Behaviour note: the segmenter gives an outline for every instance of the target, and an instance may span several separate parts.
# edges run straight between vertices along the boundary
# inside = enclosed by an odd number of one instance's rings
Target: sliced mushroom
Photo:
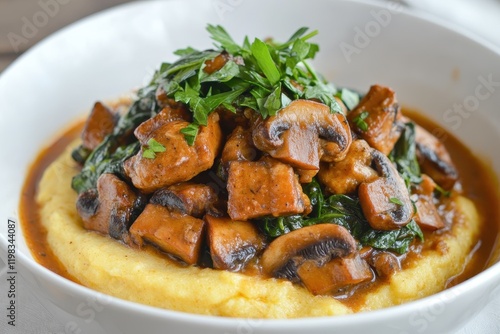
[[[395,144],[401,135],[404,128],[401,123],[402,114],[394,91],[390,88],[378,85],[373,85],[357,106],[349,113],[347,117],[351,126],[361,138],[367,141],[369,145],[387,155],[391,152]]]
[[[239,271],[260,252],[265,248],[265,240],[253,223],[246,221],[235,221],[225,217],[215,217],[207,214],[204,219],[207,223],[207,235],[210,252],[214,268],[235,271]]]
[[[365,182],[360,185],[358,189],[358,194],[363,213],[372,228],[379,230],[390,230],[399,228],[409,223],[414,214],[414,209],[407,189],[405,183],[390,160],[378,150],[372,149],[372,156],[375,167],[380,176],[370,182]]]
[[[177,183],[189,180],[200,173],[212,167],[215,158],[219,151],[221,144],[221,131],[218,122],[218,113],[212,113],[208,118],[208,126],[201,126],[193,145],[188,144],[181,130],[188,126],[189,122],[176,120],[167,123],[155,129],[147,136],[140,136],[141,150],[134,156],[124,162],[124,171],[135,187],[146,193],[150,193],[161,188]],[[160,152],[153,158],[143,156],[144,151],[147,147],[147,143],[152,137],[165,148],[165,152]]]
[[[152,133],[164,125],[170,122],[175,121],[190,121],[190,116],[187,109],[184,105],[179,103],[179,104],[170,105],[166,105],[157,115],[147,120],[142,123],[135,129],[134,134],[140,142],[147,142],[150,138]]]
[[[205,227],[205,221],[176,211],[171,212],[168,208],[155,204],[148,204],[144,210],[135,221],[130,228],[130,234],[135,244],[141,246],[146,242],[153,244],[161,250],[190,265],[196,264],[199,260],[201,247],[204,239]]]
[[[223,177],[227,180],[227,171],[229,166],[229,162],[234,161],[254,161],[258,156],[258,151],[253,144],[251,131],[243,128],[242,126],[237,126],[228,138],[226,142],[222,151],[221,158],[221,163],[223,171]]]
[[[319,171],[317,170],[311,170],[299,169],[295,169],[296,174],[299,176],[299,182],[302,184],[306,184],[312,182],[313,178],[317,175]]]
[[[253,140],[256,147],[277,159],[299,169],[312,170],[318,170],[320,159],[327,161],[337,161],[343,159],[351,143],[351,132],[344,115],[340,113],[331,113],[329,107],[321,103],[308,100],[295,100],[276,114],[264,120],[260,118],[254,123],[253,134]],[[324,139],[324,143],[320,145],[320,138]]]
[[[416,139],[417,157],[422,171],[427,174],[438,184],[445,189],[450,190],[458,179],[458,173],[444,144],[438,139],[430,133],[420,126],[416,125]]]
[[[436,187],[436,183],[431,178],[425,174],[422,174],[422,181],[415,190],[417,197],[415,204],[417,210],[414,218],[416,223],[422,228],[426,230],[433,231],[443,228],[445,225],[438,211],[434,202],[434,191]]]
[[[371,149],[365,140],[355,140],[351,145],[345,159],[338,162],[334,162],[330,163],[322,162],[318,177],[319,181],[323,184],[328,192],[336,194],[344,194],[355,193],[361,183],[372,181],[379,176],[376,171],[370,167],[372,162],[372,147]]]
[[[89,117],[88,117],[81,135],[83,147],[91,151],[95,149],[104,139],[107,135],[111,134],[118,118],[113,112],[100,102],[96,102]]]
[[[144,196],[136,192],[126,183],[113,174],[105,173],[100,176],[97,183],[97,189],[90,189],[80,194],[76,202],[77,210],[83,221],[83,226],[87,229],[97,231],[104,234],[108,234],[114,238],[129,243],[130,240],[128,230],[131,225],[140,213],[146,204],[146,200]]]
[[[375,270],[378,276],[382,278],[388,278],[392,276],[396,272],[401,270],[401,263],[397,256],[390,252],[383,251],[379,252],[375,252],[370,258],[370,263]]]
[[[159,190],[154,193],[150,200],[151,204],[161,205],[167,208],[171,211],[177,211],[181,213],[195,217],[200,218],[207,212],[213,212],[217,211],[214,207],[218,200],[216,192],[209,186],[202,184],[195,184],[190,182],[186,182],[173,185]]]
[[[335,224],[328,224],[324,223],[305,227],[293,231],[279,237],[272,241],[263,253],[261,259],[261,263],[264,274],[275,277],[281,278],[285,278],[293,282],[300,282],[300,278],[297,273],[297,269],[305,262],[309,260],[315,261],[319,268],[334,258],[345,257],[356,251],[356,241],[349,232],[345,228]]]
[[[228,214],[234,220],[246,220],[271,215],[276,217],[278,216],[310,212],[310,202],[308,197],[303,193],[297,176],[289,165],[282,163],[274,158],[267,157],[255,162],[245,161],[234,161],[230,162],[229,167],[227,188],[228,194]]]
[[[360,257],[358,253],[354,253],[348,256],[339,258],[335,258],[322,266],[318,266],[316,261],[312,260],[307,260],[297,269],[297,273],[305,287],[314,295],[337,294],[341,290],[373,279],[373,274],[367,262]]]

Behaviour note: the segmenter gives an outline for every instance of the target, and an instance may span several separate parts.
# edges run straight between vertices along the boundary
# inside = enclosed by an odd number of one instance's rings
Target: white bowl
[[[366,90],[373,83],[382,83],[395,89],[402,103],[418,109],[460,138],[481,157],[487,160],[496,175],[500,177],[500,155],[497,147],[500,140],[500,52],[468,35],[404,10],[398,6],[357,1],[310,1],[244,0],[186,1],[143,1],[122,6],[87,18],[51,36],[27,52],[0,76],[0,134],[3,145],[0,176],[1,192],[0,204],[2,218],[0,242],[5,253],[7,233],[6,223],[8,216],[18,222],[17,210],[21,187],[29,164],[39,150],[69,123],[79,116],[96,100],[116,97],[146,83],[162,60],[172,60],[172,50],[190,45],[202,49],[211,46],[205,27],[207,23],[221,24],[240,42],[244,35],[284,39],[301,26],[308,26],[321,32],[315,39],[322,47],[314,65],[331,80],[343,86]],[[17,264],[25,268],[19,270],[41,297],[47,308],[55,309],[65,323],[90,333],[100,326],[109,333],[167,332],[176,333],[322,333],[328,331],[356,333],[381,332],[392,334],[431,332],[443,333],[455,330],[479,311],[500,292],[500,263],[496,264],[464,283],[430,297],[392,308],[348,316],[290,320],[247,320],[194,315],[149,307],[106,296],[71,282],[49,271],[34,261],[26,245],[21,229],[17,226]],[[453,110],[455,104],[466,105],[461,114]]]

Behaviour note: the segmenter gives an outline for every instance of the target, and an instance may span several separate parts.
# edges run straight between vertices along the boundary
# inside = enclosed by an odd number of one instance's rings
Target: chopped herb
[[[442,196],[446,197],[450,197],[451,195],[451,191],[447,191],[437,184],[435,186],[435,193],[436,193]]]
[[[153,138],[152,138],[148,140],[146,148],[143,150],[143,154],[142,155],[144,158],[153,159],[156,157],[156,153],[166,152],[166,148],[161,144]]]
[[[99,176],[106,172],[121,174],[123,162],[138,151],[140,146],[137,141],[123,148],[119,148],[119,143],[126,142],[130,139],[134,130],[139,124],[152,117],[160,110],[155,98],[156,86],[149,86],[137,91],[138,98],[130,107],[127,113],[120,118],[112,133],[105,138],[86,158],[83,166],[81,172],[73,177],[71,186],[79,193],[96,187]]]
[[[369,115],[370,114],[366,111],[364,111],[352,120],[354,121],[354,122],[359,129],[363,131],[367,131],[368,129],[368,124],[364,121]]]
[[[395,197],[392,197],[388,200],[392,203],[396,204],[400,206],[403,206],[404,204],[401,200]]]
[[[297,99],[316,99],[329,106],[332,112],[341,112],[340,106],[335,98],[337,91],[333,85],[325,81],[307,62],[314,57],[319,48],[317,44],[308,42],[318,31],[308,32],[308,28],[300,28],[286,42],[281,44],[271,40],[264,41],[257,38],[251,43],[247,37],[239,46],[221,26],[208,25],[207,29],[214,43],[215,50],[198,51],[192,48],[181,49],[175,52],[182,58],[171,64],[163,64],[157,72],[151,85],[163,87],[168,96],[188,105],[193,115],[193,123],[182,132],[189,144],[194,143],[197,133],[193,128],[205,125],[209,114],[221,106],[233,111],[247,106],[264,118],[274,115],[291,101]],[[223,52],[227,54],[227,61],[221,68],[209,74],[204,71],[205,62],[213,59]]]
[[[342,90],[336,94],[336,97],[340,98],[344,103],[349,111],[353,110],[359,103],[360,99],[360,95],[357,93],[351,90],[344,88],[342,88]]]

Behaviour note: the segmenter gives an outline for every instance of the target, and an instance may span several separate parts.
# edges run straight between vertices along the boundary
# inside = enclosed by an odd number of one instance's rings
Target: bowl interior
[[[17,220],[17,208],[21,189],[27,169],[38,151],[56,137],[64,127],[88,111],[95,100],[117,97],[145,84],[162,61],[173,60],[172,51],[189,45],[201,49],[211,46],[205,27],[207,23],[223,25],[239,43],[245,35],[263,38],[271,36],[282,41],[303,25],[320,31],[314,40],[322,47],[313,65],[335,84],[365,91],[374,83],[388,85],[396,91],[400,102],[420,111],[454,134],[490,166],[497,179],[500,175],[500,157],[497,146],[500,141],[500,81],[499,52],[447,27],[408,13],[399,6],[383,3],[379,6],[358,1],[310,1],[291,0],[286,3],[268,0],[248,1],[193,1],[153,1],[126,5],[85,19],[53,35],[27,52],[3,73],[0,79],[0,137],[9,144],[2,148],[0,210],[3,216]],[[17,224],[17,248],[22,257],[32,258]],[[1,224],[0,239],[4,245],[7,234],[6,224]],[[498,262],[500,255],[498,248],[492,262]]]

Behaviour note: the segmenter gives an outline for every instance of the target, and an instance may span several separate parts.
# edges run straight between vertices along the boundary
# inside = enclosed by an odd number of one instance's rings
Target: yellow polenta
[[[68,149],[46,171],[40,183],[37,200],[41,207],[41,220],[47,231],[47,240],[54,253],[69,272],[87,287],[124,299],[153,306],[192,313],[236,317],[288,318],[347,314],[355,311],[330,296],[314,296],[305,289],[284,280],[266,279],[218,270],[183,267],[173,264],[169,259],[153,253],[130,248],[110,238],[84,229],[75,208],[76,194],[70,187],[71,179],[78,171]],[[407,268],[393,275],[389,281],[368,292],[358,310],[371,310],[399,304],[435,293],[443,289],[448,279],[460,273],[472,248],[478,239],[480,220],[472,202],[462,197],[457,197],[458,205],[463,216],[450,233],[443,235],[440,250],[426,251]]]

